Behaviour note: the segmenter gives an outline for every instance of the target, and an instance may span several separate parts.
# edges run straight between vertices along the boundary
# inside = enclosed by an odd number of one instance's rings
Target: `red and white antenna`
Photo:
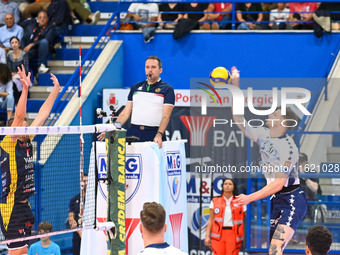
[[[84,206],[85,195],[84,182],[84,162],[83,147],[84,141],[83,137],[83,133],[81,133],[80,136],[80,211],[79,216],[81,217],[83,216]],[[80,124],[78,125],[82,126],[82,104],[81,95],[82,75],[82,66],[81,49],[81,45],[79,45],[79,91],[78,95],[79,99],[79,118]]]

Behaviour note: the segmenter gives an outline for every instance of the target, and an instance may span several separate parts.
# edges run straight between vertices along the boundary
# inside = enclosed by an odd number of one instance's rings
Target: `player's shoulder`
[[[165,242],[165,243],[152,244],[145,247],[142,251],[137,254],[139,255],[157,255],[161,254],[168,255],[188,255],[188,254],[169,244]]]
[[[171,245],[168,247],[169,253],[167,254],[171,255],[169,254],[174,255],[188,255],[188,253],[186,253],[175,247]]]

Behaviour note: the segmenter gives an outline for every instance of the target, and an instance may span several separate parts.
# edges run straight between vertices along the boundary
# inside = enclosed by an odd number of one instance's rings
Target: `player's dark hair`
[[[233,184],[234,187],[233,192],[233,197],[236,197],[238,194],[238,190],[236,184],[234,180],[230,178],[226,178],[222,179],[222,190],[221,195],[222,197],[224,192],[223,190],[224,182],[228,180],[230,180]]]
[[[150,56],[145,60],[151,59],[159,61],[158,62],[159,68],[162,68],[162,63],[159,57],[155,56]]]
[[[11,71],[7,64],[1,63],[0,64],[0,83],[4,84],[5,85],[10,81],[12,80],[12,76]]]
[[[38,226],[38,231],[40,232],[42,229],[45,233],[49,232],[52,232],[52,227],[51,223],[47,222],[41,222]]]
[[[330,249],[333,239],[331,232],[325,227],[320,225],[316,225],[309,228],[308,231],[306,238],[306,244],[309,248],[312,254],[313,255],[323,255],[327,254]]]
[[[288,107],[286,109],[286,115],[284,115],[280,114],[287,120],[292,119],[296,121],[298,123],[299,123],[299,119],[292,109]],[[289,127],[288,130],[291,130],[295,128],[296,127]],[[280,105],[277,109],[277,110],[281,110],[281,106]],[[291,124],[290,122],[289,124]]]
[[[165,210],[162,205],[155,202],[147,202],[143,204],[143,209],[140,213],[140,217],[142,225],[149,231],[155,233],[159,232],[164,226],[165,224],[165,220],[166,214]]]

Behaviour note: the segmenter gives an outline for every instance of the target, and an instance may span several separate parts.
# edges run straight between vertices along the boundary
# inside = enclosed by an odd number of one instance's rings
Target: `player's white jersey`
[[[281,172],[285,173],[289,176],[284,186],[287,187],[287,186],[299,184],[298,171],[297,162],[298,164],[299,155],[297,147],[293,139],[289,136],[285,134],[284,136],[274,138],[270,137],[270,129],[261,127],[257,128],[253,128],[247,125],[246,132],[246,136],[259,145],[262,162],[261,166],[264,174],[267,180],[267,184],[271,183],[274,179],[276,172]]]
[[[159,244],[153,244],[149,245],[142,250],[138,255],[187,255],[189,254],[182,251],[167,243],[161,243]]]

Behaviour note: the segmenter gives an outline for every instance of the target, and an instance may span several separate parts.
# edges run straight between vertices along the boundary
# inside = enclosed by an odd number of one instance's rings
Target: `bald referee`
[[[131,126],[127,131],[127,136],[136,136],[140,138],[139,142],[150,141],[155,141],[161,149],[162,145],[162,142],[165,138],[164,133],[169,122],[175,101],[175,96],[173,87],[164,81],[159,77],[163,70],[161,60],[155,56],[151,56],[146,59],[145,66],[145,72],[147,79],[134,85],[132,87],[128,96],[128,101],[125,108],[116,120],[124,125],[131,116]]]
[[[33,135],[6,135],[0,143],[1,149],[1,166],[2,190],[0,204],[0,222],[2,232],[7,240],[26,237],[30,235],[35,220],[27,199],[35,193],[34,174],[34,170],[32,144]],[[30,73],[26,76],[23,64],[22,69],[18,68],[18,73],[20,76],[23,87],[22,93],[19,100],[14,117],[9,120],[7,125],[14,127],[24,127],[28,126],[26,119],[26,110],[28,90],[30,83]],[[53,89],[44,103],[41,107],[37,116],[30,126],[42,126],[49,115],[55,100],[59,94],[60,86],[57,78],[52,74],[50,75],[54,85]],[[28,254],[27,241],[20,241],[11,243],[7,245],[9,250],[9,255]]]

